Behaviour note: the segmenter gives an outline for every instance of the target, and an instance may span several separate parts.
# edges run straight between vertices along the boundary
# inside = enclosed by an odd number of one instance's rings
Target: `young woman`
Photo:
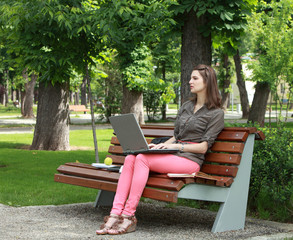
[[[119,179],[117,188],[110,216],[105,217],[105,222],[95,234],[109,234],[116,235],[135,231],[137,220],[135,217],[135,212],[149,176],[150,171],[161,173],[185,173],[190,174],[199,171],[204,159],[205,154],[223,128],[224,126],[224,113],[220,106],[221,101],[217,84],[217,79],[214,69],[209,66],[203,65],[199,65],[193,69],[189,83],[191,92],[195,96],[190,100],[185,102],[179,110],[175,124],[174,136],[164,143],[156,144],[150,144],[150,147],[156,149],[171,149],[178,148],[180,152],[172,154],[150,154],[128,155],[125,159],[123,170]]]

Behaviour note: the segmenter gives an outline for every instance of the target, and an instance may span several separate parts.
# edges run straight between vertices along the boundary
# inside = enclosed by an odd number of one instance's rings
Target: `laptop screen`
[[[145,150],[149,149],[149,148],[142,131],[133,113],[129,113],[131,114],[126,114],[115,116],[113,116],[109,118],[110,122],[119,141],[121,146],[122,146],[124,152],[141,150]]]

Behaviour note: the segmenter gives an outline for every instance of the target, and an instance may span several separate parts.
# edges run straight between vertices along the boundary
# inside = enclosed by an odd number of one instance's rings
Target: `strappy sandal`
[[[121,216],[115,215],[116,214],[112,214],[109,216],[104,217],[104,225],[103,223],[100,227],[100,230],[96,230],[96,234],[98,235],[102,235],[107,234],[110,229],[117,226],[121,221]]]
[[[135,216],[132,216],[122,215],[122,220],[117,226],[113,227],[109,230],[108,229],[108,234],[112,235],[116,235],[133,232],[136,230],[137,220]],[[125,220],[129,220],[129,224],[127,224],[126,225]]]

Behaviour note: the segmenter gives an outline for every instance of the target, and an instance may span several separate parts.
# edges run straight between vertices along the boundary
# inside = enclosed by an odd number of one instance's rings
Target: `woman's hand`
[[[149,144],[149,147],[152,149],[177,149],[181,151],[195,153],[205,154],[207,152],[208,148],[208,144],[205,140],[204,142],[193,144],[186,144],[182,145],[181,143],[166,143],[168,142],[157,144]]]
[[[152,144],[149,144],[150,149],[178,149],[178,145],[177,147],[178,144],[169,144],[165,143],[155,144],[150,143]]]

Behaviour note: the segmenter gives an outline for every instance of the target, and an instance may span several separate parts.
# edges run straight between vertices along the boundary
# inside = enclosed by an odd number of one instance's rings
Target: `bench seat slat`
[[[177,179],[181,179],[185,184],[196,183],[201,183],[205,184],[209,181],[210,181],[210,185],[223,186],[229,187],[232,184],[233,180],[234,182],[233,177],[219,176],[210,175],[206,174],[201,171],[202,174],[194,178],[189,177],[187,178],[175,178]],[[165,174],[160,174],[152,172],[151,171],[150,176],[160,178],[170,178]]]
[[[66,165],[62,165],[56,170],[59,172],[67,175],[71,175],[85,178],[89,178],[103,180],[113,182],[118,182],[120,175],[119,173],[105,170],[97,169],[85,168],[81,167],[77,167]],[[184,186],[184,182],[181,180],[176,180],[168,178],[162,178],[150,177],[147,182],[147,186],[151,187],[155,187],[169,190],[178,191]]]
[[[144,189],[142,196],[143,197],[149,198],[162,201],[171,202],[177,203],[178,199],[178,192],[162,190],[158,189],[148,188],[148,187]]]
[[[197,181],[193,178],[180,178],[180,181],[175,181],[171,179],[165,174],[161,174],[153,173],[154,172],[150,173],[150,179],[147,184],[147,186],[154,187],[158,187],[167,186],[163,188],[173,190],[175,189],[175,185],[177,191],[181,189],[184,184],[187,184],[192,183]],[[218,176],[210,176],[217,179],[217,181],[212,183],[215,185],[220,186],[230,186],[233,181],[234,180],[230,177]],[[74,163],[67,163],[64,165],[78,168],[82,168],[89,169],[97,171],[97,170],[97,169],[89,164],[80,163],[76,163],[72,162]],[[74,175],[78,174],[78,169],[73,168],[75,169],[67,169],[67,174],[71,174]],[[208,176],[199,176],[196,178],[201,178],[197,182],[201,181],[205,181],[206,182],[210,180]],[[108,173],[108,172],[108,171],[103,170],[99,170],[98,171],[102,171],[103,174]],[[165,180],[158,181],[158,178],[164,178]],[[87,177],[92,177],[91,174],[88,174]],[[61,171],[62,171],[66,170],[63,167]],[[113,172],[110,172],[109,173],[113,174]],[[171,185],[171,187],[167,187]],[[82,175],[85,176],[85,174]],[[96,173],[95,176],[97,176]]]
[[[63,165],[62,165],[57,168],[57,170],[60,174],[61,173],[68,175],[72,175],[81,177],[97,179],[115,182],[119,182],[118,181],[120,174],[116,172],[106,171],[105,170],[89,169],[71,166]]]
[[[223,176],[227,176],[236,177],[238,169],[237,167],[233,166],[216,165],[208,164],[204,164],[201,169],[201,171],[207,174],[219,175]]]
[[[114,192],[115,192],[117,187],[117,183],[113,182],[111,182],[95,179],[86,178],[74,176],[65,175],[61,174],[55,174],[54,181],[57,182],[75,185],[86,187],[103,190]],[[178,199],[178,192],[162,190],[161,189],[145,188],[143,192],[142,197],[152,198],[153,199],[163,201],[172,202],[176,203]]]
[[[180,180],[176,180],[168,178],[163,178],[149,177],[148,181],[147,182],[147,186],[152,187],[156,187],[165,189],[169,190],[173,190],[178,191],[184,186],[184,181]]]
[[[91,169],[95,169],[97,168],[89,164],[82,163],[72,162],[68,162],[70,163],[66,163],[63,165],[70,166],[84,168]]]
[[[194,180],[195,183],[199,183],[204,184],[214,185],[222,187],[228,187],[232,184],[234,180],[233,177],[229,177],[217,176],[211,175],[212,179],[213,178],[217,180],[206,179],[205,177],[196,177]]]
[[[114,192],[115,192],[117,187],[117,183],[113,182],[105,181],[97,179],[93,179],[75,176],[69,175],[59,174],[55,174],[54,181],[64,183],[75,185],[92,188],[109,191]]]

